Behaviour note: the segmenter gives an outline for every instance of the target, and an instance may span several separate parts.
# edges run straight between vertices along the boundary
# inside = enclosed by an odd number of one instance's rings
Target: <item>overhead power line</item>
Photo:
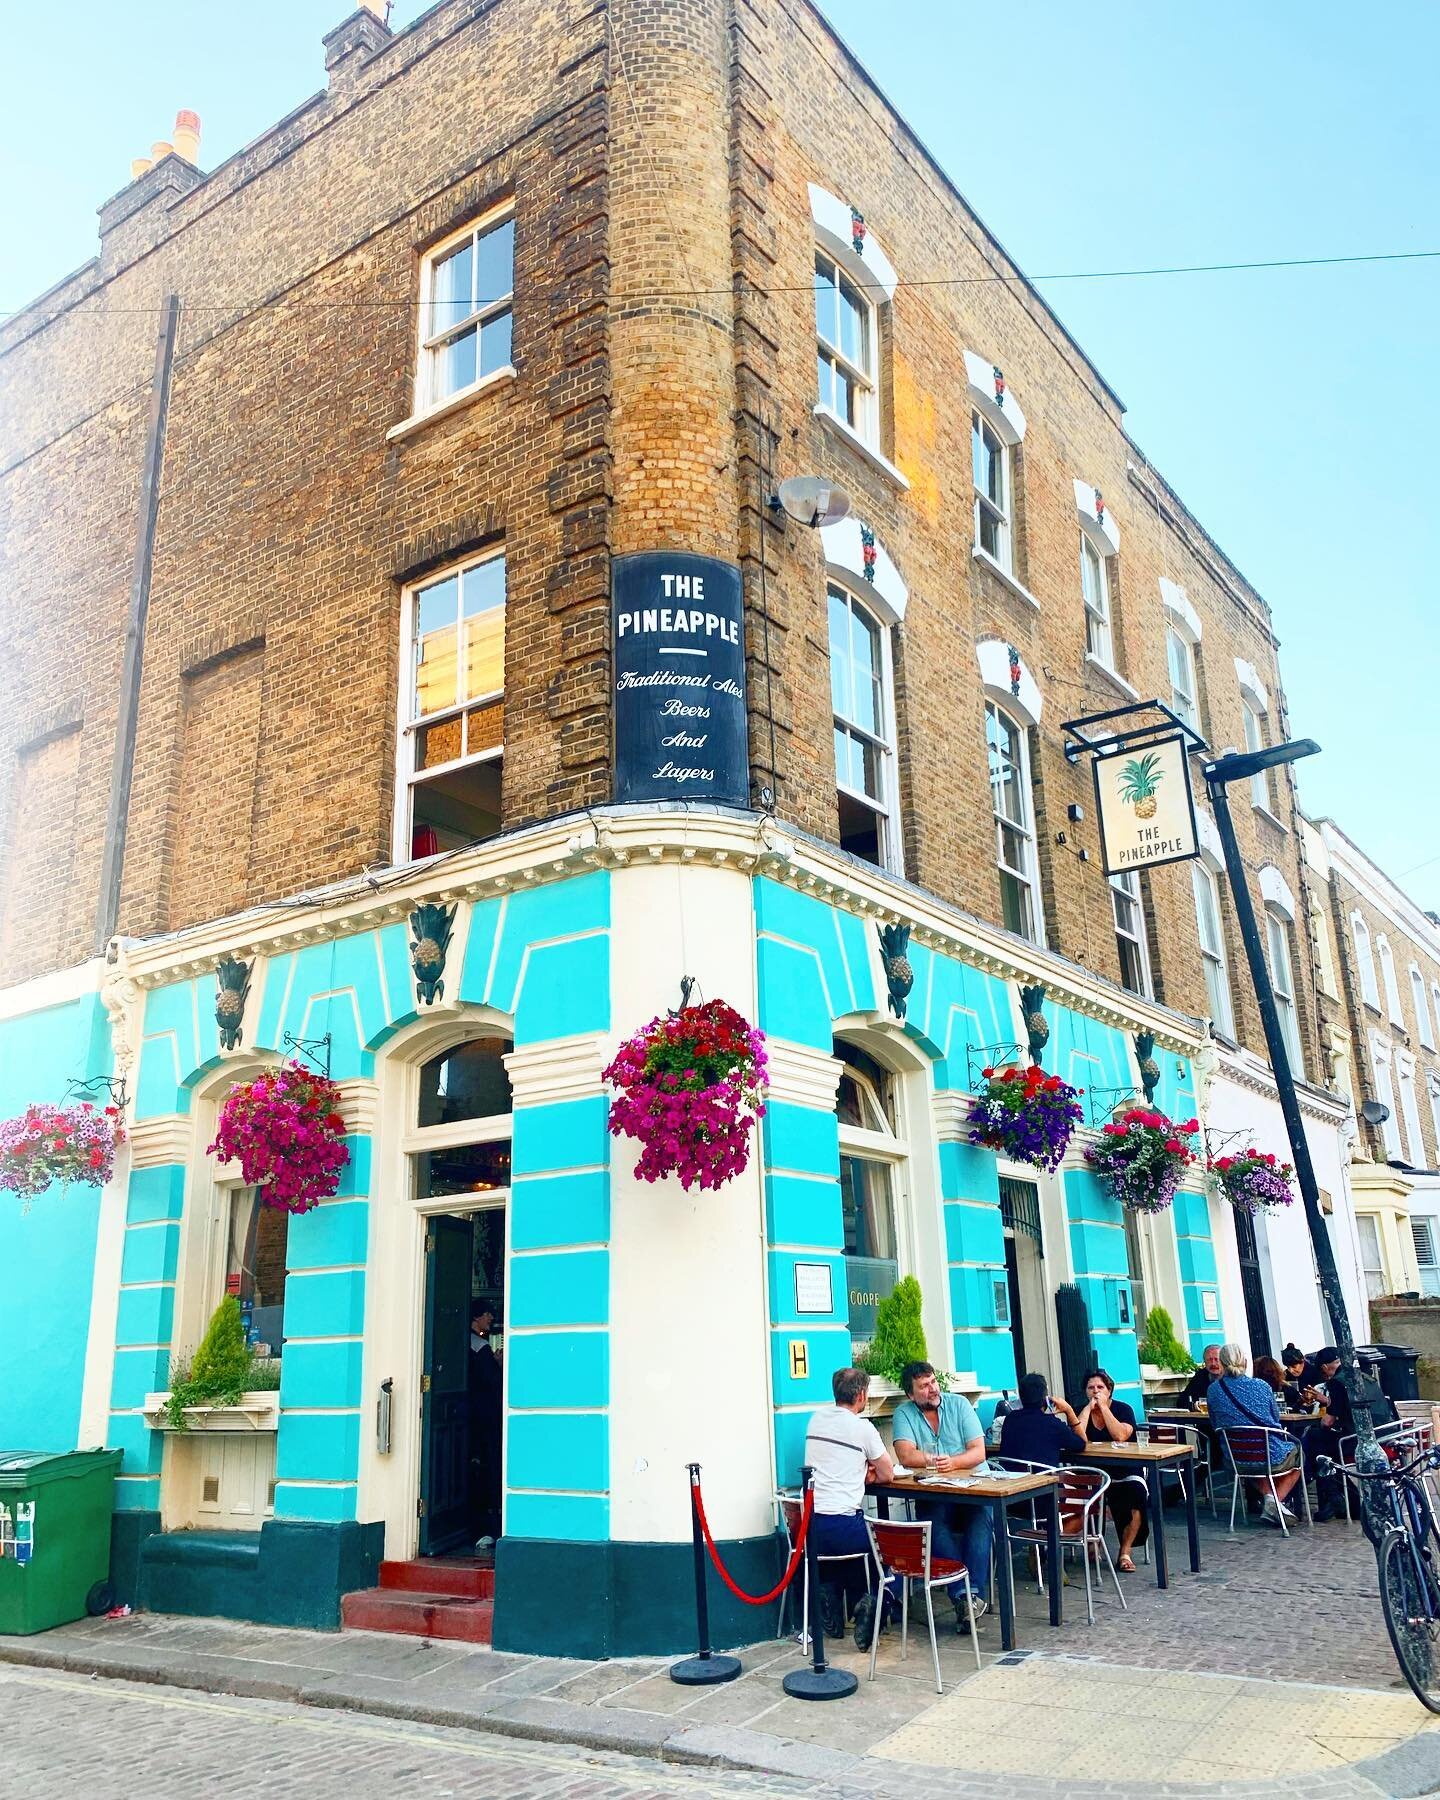
[[[1290,270],[1440,260],[1440,248],[1394,252],[1103,269],[1047,272],[1033,275],[992,273],[968,276],[953,275],[898,280],[897,289],[999,285],[1032,285],[1044,282],[1121,280],[1275,270]],[[289,299],[186,302],[183,310],[189,313],[245,311],[268,307],[333,311],[362,307],[414,309],[426,303],[409,294],[403,297],[363,297],[306,301]],[[730,295],[734,287],[686,288],[618,290],[609,293],[608,301],[646,301]],[[70,315],[106,317],[160,312],[158,304],[135,307],[71,307]],[[747,284],[747,291],[764,296],[812,293],[814,283],[769,285]],[[29,308],[21,308],[0,314],[0,319],[15,318]]]

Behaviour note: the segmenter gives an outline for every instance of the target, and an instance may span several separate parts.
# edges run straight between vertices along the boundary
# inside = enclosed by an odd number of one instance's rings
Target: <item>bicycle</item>
[[[1330,1458],[1317,1458],[1317,1473],[1324,1477],[1334,1474],[1378,1484],[1366,1529],[1375,1546],[1382,1608],[1393,1649],[1408,1685],[1426,1709],[1440,1714],[1440,1530],[1428,1490],[1416,1471],[1440,1469],[1440,1449],[1424,1451],[1406,1464],[1389,1464],[1384,1470],[1342,1469]]]

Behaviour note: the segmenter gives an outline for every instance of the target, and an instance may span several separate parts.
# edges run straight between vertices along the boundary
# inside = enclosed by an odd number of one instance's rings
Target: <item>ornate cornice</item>
[[[1235,1053],[1219,1050],[1211,1080],[1225,1080],[1278,1103],[1278,1094],[1273,1075],[1267,1065],[1243,1052]],[[1341,1127],[1350,1112],[1349,1102],[1340,1096],[1330,1096],[1297,1084],[1297,1095],[1302,1113],[1330,1126]]]
[[[581,821],[569,819],[511,834],[442,858],[297,896],[293,905],[257,909],[168,936],[116,947],[124,975],[143,989],[207,973],[224,957],[273,956],[311,944],[406,920],[419,905],[481,900],[594,871],[675,864],[761,874],[876,924],[909,924],[912,941],[1005,980],[1044,985],[1053,1002],[1123,1031],[1149,1030],[1160,1047],[1190,1059],[1206,1040],[1201,1022],[1125,992],[1086,970],[763,815],[622,807],[593,810]]]

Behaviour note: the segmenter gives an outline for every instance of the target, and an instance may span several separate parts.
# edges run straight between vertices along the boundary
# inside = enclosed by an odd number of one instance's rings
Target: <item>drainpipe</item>
[[[148,610],[168,404],[179,313],[178,296],[173,293],[166,298],[157,339],[137,521],[137,531],[119,691],[117,725],[107,815],[94,946],[96,954],[103,953],[118,927],[130,799],[133,775],[145,633]]]

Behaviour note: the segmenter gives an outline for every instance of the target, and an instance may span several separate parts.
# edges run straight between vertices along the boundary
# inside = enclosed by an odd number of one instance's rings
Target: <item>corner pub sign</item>
[[[743,807],[750,803],[741,575],[738,568],[721,560],[684,553],[644,552],[615,558],[612,568],[612,616],[615,693],[615,801],[700,800]]]

